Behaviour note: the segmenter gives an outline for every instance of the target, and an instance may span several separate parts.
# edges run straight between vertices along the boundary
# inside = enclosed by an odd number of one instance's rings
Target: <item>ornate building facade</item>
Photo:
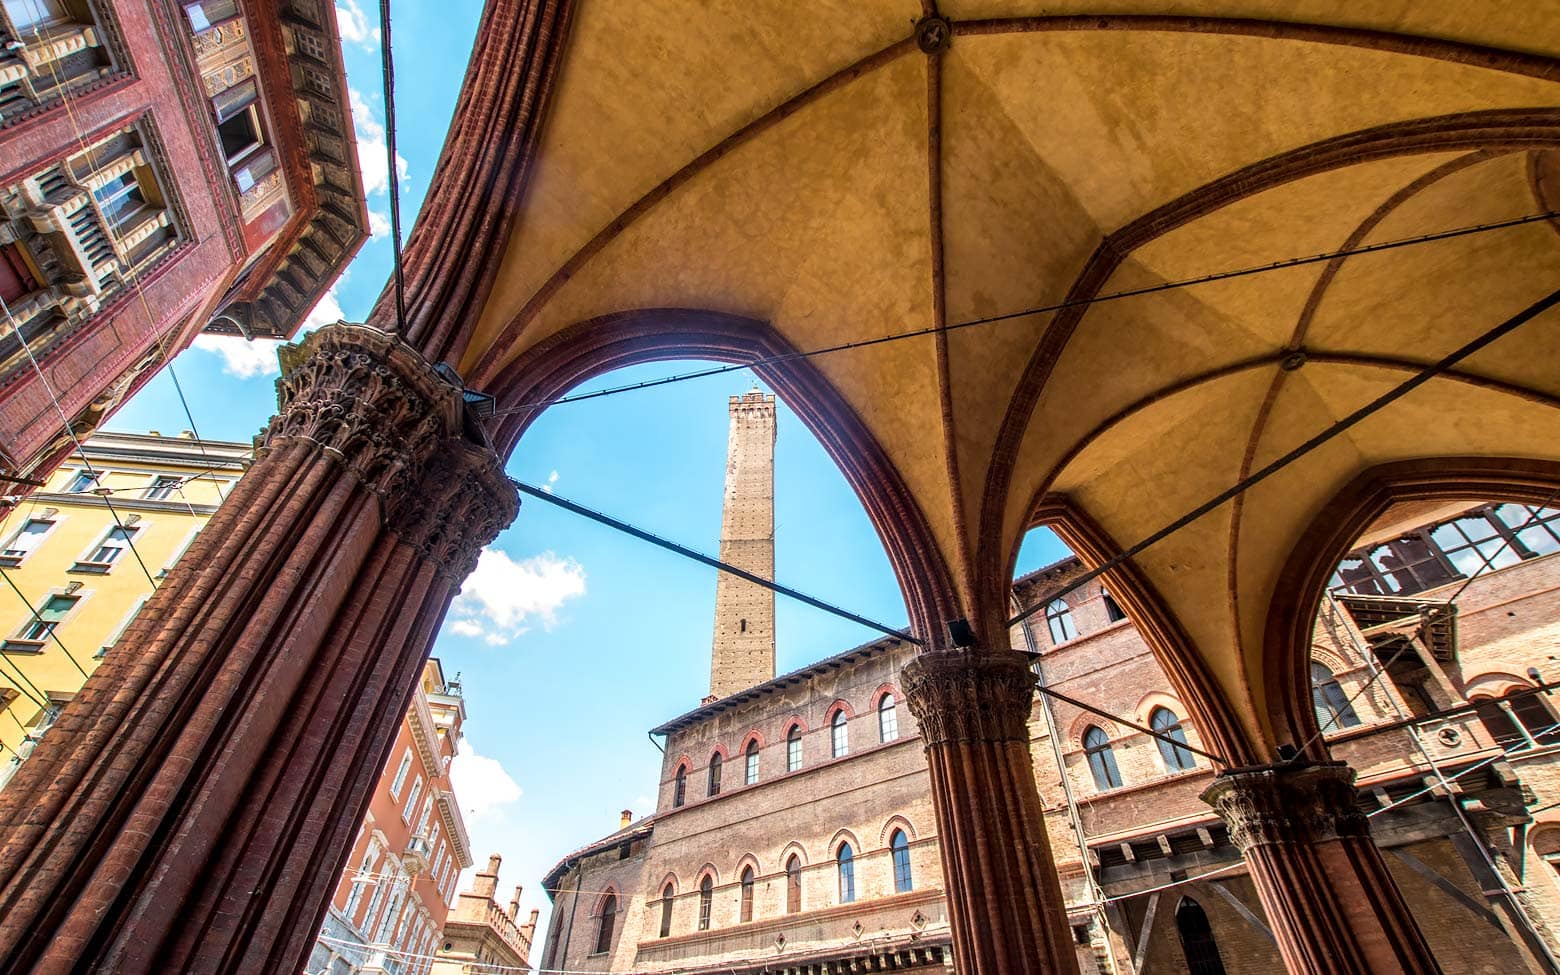
[[[201,332],[289,338],[367,237],[367,222],[334,7],[320,0],[204,0],[177,4],[159,0],[6,0],[0,7],[0,302],[0,474],[25,477],[52,469],[116,407]]]
[[[48,476],[46,483],[0,519],[0,567],[7,581],[0,600],[0,787],[7,783],[87,679],[115,649],[132,618],[199,533],[253,459],[251,445],[197,439],[188,431],[176,436],[101,432],[84,442],[84,450]]]
[[[470,890],[462,891],[447,918],[430,975],[478,975],[527,971],[539,912],[534,908],[525,924],[518,923],[518,913],[522,888],[517,884],[507,908],[497,903],[496,896],[501,856],[491,855],[486,869],[477,873]]]
[[[707,703],[651,731],[666,744],[655,813],[566,856],[544,880],[555,905],[541,968],[601,972],[837,972],[915,969],[953,970],[938,833],[930,804],[921,724],[905,703],[905,670],[917,650],[888,637]],[[1480,504],[1388,539],[1371,539],[1342,561],[1312,635],[1312,705],[1334,755],[1357,771],[1349,791],[1415,915],[1443,919],[1426,934],[1445,974],[1551,971],[1560,914],[1559,829],[1560,714],[1532,689],[1558,677],[1555,631],[1560,615],[1560,508]],[[1013,630],[1040,683],[1068,699],[1034,694],[1027,743],[1083,973],[1260,973],[1282,967],[1272,930],[1240,850],[1263,841],[1264,817],[1312,815],[1294,810],[1224,809],[1205,743],[1148,644],[1104,583],[1086,580],[1064,598],[1046,599],[1086,572],[1072,557],[1015,581],[1015,607],[1046,606]],[[725,494],[749,514],[771,486],[757,483],[749,496]],[[749,432],[734,424],[730,454],[742,455]]]
[[[421,680],[393,742],[390,762],[375,787],[344,874],[336,890],[308,964],[309,975],[428,975],[441,940],[461,871],[473,864],[470,842],[449,775],[466,715],[460,685],[445,678],[440,660],[431,657],[424,666]]]

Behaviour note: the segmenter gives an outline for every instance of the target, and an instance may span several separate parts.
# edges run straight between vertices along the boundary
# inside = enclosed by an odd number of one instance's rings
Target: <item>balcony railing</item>
[[[408,871],[414,874],[420,873],[427,865],[431,856],[431,847],[428,838],[421,834],[414,834],[409,839],[403,857],[403,863]]]

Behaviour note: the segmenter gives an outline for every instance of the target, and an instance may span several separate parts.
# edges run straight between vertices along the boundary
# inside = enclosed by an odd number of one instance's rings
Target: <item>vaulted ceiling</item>
[[[945,49],[923,54],[914,26],[927,12],[914,0],[788,3],[579,0],[518,217],[461,369],[478,386],[524,366],[528,350],[576,323],[639,308],[700,308],[766,322],[796,349],[811,350],[1338,250],[1523,217],[1560,205],[1560,4],[1123,0],[1110,4],[943,0],[935,11],[952,24]],[[812,360],[882,447],[921,509],[970,615],[1000,596],[1019,540],[1043,499],[1062,494],[1122,548],[1143,538],[1560,285],[1560,225],[1545,221],[1069,308],[820,356]],[[1438,456],[1560,457],[1560,314],[1548,312],[1135,558],[1249,731],[1264,738],[1263,627],[1283,563],[1327,500],[1360,471],[1389,461]]]

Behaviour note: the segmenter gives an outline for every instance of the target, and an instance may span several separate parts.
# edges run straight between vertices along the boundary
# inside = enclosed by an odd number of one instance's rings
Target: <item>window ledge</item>
[[[18,638],[12,638],[0,643],[0,650],[9,653],[25,653],[38,654],[42,653],[47,641],[43,640],[33,640]]]
[[[112,563],[84,561],[76,561],[67,571],[72,572],[90,574],[107,574],[112,567]]]

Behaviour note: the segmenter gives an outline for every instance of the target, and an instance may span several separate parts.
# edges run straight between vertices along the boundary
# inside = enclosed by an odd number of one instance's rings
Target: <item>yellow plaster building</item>
[[[100,432],[85,442],[84,456],[73,455],[30,497],[0,507],[0,690],[0,787],[4,786],[39,737],[103,659],[171,565],[185,551],[252,460],[250,444],[197,440],[189,431],[177,436]]]

